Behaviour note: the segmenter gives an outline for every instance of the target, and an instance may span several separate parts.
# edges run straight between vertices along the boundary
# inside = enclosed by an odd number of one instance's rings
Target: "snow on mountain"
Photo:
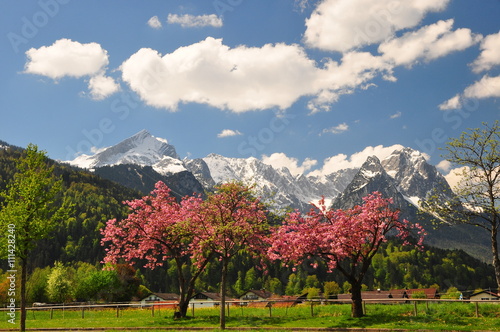
[[[341,196],[345,202],[353,202],[359,199],[355,193],[364,192],[363,187],[383,191],[388,188],[377,189],[377,186],[388,186],[395,187],[386,194],[398,194],[413,205],[417,205],[419,200],[424,198],[431,190],[451,191],[444,178],[433,166],[429,164],[421,153],[410,148],[398,148],[381,161],[376,156],[368,157],[362,167],[343,169],[327,175],[316,176],[315,173],[294,175],[286,168],[275,168],[254,157],[246,158],[230,158],[215,154],[211,154],[203,158],[180,160],[174,146],[170,145],[167,140],[152,136],[148,131],[144,130],[113,146],[104,149],[91,156],[83,155],[68,163],[84,168],[96,169],[101,167],[128,164],[143,166],[151,166],[159,175],[168,176],[188,171],[206,190],[210,190],[215,184],[234,180],[255,186],[256,193],[276,206],[282,208],[292,207],[305,211],[309,209],[309,202],[317,202],[322,196],[328,201],[332,201]],[[354,194],[352,198],[346,197]]]
[[[173,171],[186,170],[182,165],[176,152],[175,147],[171,145],[164,139],[154,137],[147,130],[143,130],[138,133],[113,146],[102,149],[93,155],[82,155],[69,162],[72,165],[89,169],[105,166],[110,166],[124,164],[131,164],[145,166],[154,166],[159,173],[170,173]]]
[[[437,170],[435,166],[430,165],[422,154],[418,151],[408,148],[403,149],[395,151],[388,157],[381,161],[381,165],[390,176],[395,179],[399,190],[411,203],[418,206],[418,200],[426,198],[427,195],[433,191],[438,191],[449,197],[453,194],[445,178]]]
[[[318,201],[323,195],[326,199],[332,199],[343,191],[354,175],[355,170],[342,170],[328,176],[328,179],[334,181],[327,181],[323,178],[315,177],[309,177],[305,175],[293,176],[287,168],[276,169],[255,158],[229,158],[215,154],[211,154],[202,159],[206,164],[215,183],[219,183],[234,180],[241,181],[248,184],[252,184],[256,186],[256,191],[261,195],[272,201],[274,205],[282,208],[291,207],[300,209],[305,211],[310,208],[309,203]]]

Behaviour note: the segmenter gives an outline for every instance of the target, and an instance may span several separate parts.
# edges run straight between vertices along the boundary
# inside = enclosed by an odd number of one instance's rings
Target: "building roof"
[[[265,290],[249,290],[247,291],[241,295],[240,294],[240,298],[248,294],[248,293],[252,293],[256,295],[261,298],[266,299],[273,297],[276,297],[277,295]]]
[[[199,292],[192,296],[191,299],[191,300],[196,299],[207,299],[211,300],[216,301],[216,302],[221,301],[221,296],[219,293],[209,292]],[[226,296],[226,301],[236,301],[233,298]]]
[[[402,289],[388,290],[366,291],[362,291],[362,299],[370,300],[371,299],[384,299],[393,298],[395,299],[412,298],[413,293],[414,294],[423,292],[428,299],[435,299],[439,297],[438,294],[437,289],[433,288],[428,288],[426,289]],[[338,299],[343,300],[350,299],[352,294],[339,294]]]
[[[154,295],[159,298],[165,301],[175,301],[179,300],[179,295],[174,293],[153,293],[142,299],[143,300],[144,300],[148,298],[152,295]]]
[[[470,297],[476,296],[482,294],[486,294],[496,298],[500,299],[500,294],[497,294],[493,292],[489,291],[483,291],[485,290],[478,292],[477,292],[473,294],[470,295]]]

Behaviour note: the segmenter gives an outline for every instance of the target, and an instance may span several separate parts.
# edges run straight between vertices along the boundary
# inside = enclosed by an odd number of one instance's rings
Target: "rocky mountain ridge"
[[[358,202],[362,196],[372,191],[377,190],[398,198],[399,203],[408,202],[417,206],[419,199],[423,199],[431,190],[438,189],[451,194],[451,190],[443,177],[434,166],[428,164],[421,152],[408,148],[397,150],[381,162],[375,157],[369,157],[360,169],[352,168],[343,169],[324,176],[293,175],[286,167],[276,169],[256,158],[230,158],[215,154],[211,154],[203,158],[193,159],[180,159],[175,149],[167,140],[155,137],[144,130],[111,147],[103,149],[92,156],[82,155],[68,162],[72,165],[90,169],[103,176],[112,177],[109,171],[103,172],[104,167],[116,167],[120,165],[135,165],[133,172],[137,179],[141,179],[140,172],[147,172],[147,179],[142,176],[144,182],[134,188],[147,192],[152,189],[150,178],[157,180],[167,178],[175,182],[175,177],[181,177],[191,185],[179,186],[179,195],[188,195],[201,190],[211,190],[215,184],[235,180],[254,185],[257,193],[278,209],[292,208],[307,211],[311,202],[316,202],[323,196],[329,202],[344,206]],[[365,190],[361,190],[361,183],[365,183]],[[123,185],[138,182],[130,180]],[[114,175],[113,180],[120,182],[118,177]],[[381,173],[382,180],[374,176]],[[377,185],[367,185],[372,182]],[[377,178],[375,182],[370,178]]]

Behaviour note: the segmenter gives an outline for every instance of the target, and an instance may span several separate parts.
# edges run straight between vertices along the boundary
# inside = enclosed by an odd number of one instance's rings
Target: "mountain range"
[[[90,170],[100,176],[148,194],[153,188],[155,183],[160,180],[166,183],[177,197],[211,191],[216,184],[234,180],[253,185],[257,193],[276,210],[296,209],[305,212],[322,197],[334,208],[350,208],[356,204],[362,203],[362,198],[374,191],[380,191],[384,197],[392,197],[396,208],[400,209],[404,218],[420,221],[429,230],[428,244],[447,249],[452,248],[462,249],[483,260],[488,260],[489,254],[488,239],[487,235],[465,226],[450,226],[434,230],[429,217],[419,212],[418,201],[424,199],[429,192],[437,190],[446,198],[454,194],[443,176],[437,171],[436,167],[428,163],[422,153],[410,148],[397,149],[381,161],[375,156],[369,156],[360,168],[345,168],[323,176],[307,175],[294,175],[285,167],[277,169],[256,158],[230,158],[215,154],[196,159],[180,158],[175,149],[166,139],[154,137],[145,129],[115,145],[101,150],[92,155],[82,155],[66,163]]]

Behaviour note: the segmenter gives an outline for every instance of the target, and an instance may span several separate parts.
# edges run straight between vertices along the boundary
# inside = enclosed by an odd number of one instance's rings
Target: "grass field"
[[[324,305],[316,305],[311,309],[309,304],[300,305],[290,308],[262,308],[230,307],[226,327],[241,327],[290,329],[295,327],[342,328],[370,328],[426,330],[500,331],[500,304],[480,304],[479,317],[476,317],[476,308],[474,304],[468,303],[418,303],[416,316],[414,304],[394,304],[390,305],[376,304],[367,304],[366,309],[366,317],[355,319],[350,317],[350,305],[346,304]],[[205,327],[217,328],[219,324],[218,309],[196,309],[193,318],[190,310],[190,317],[183,320],[173,320],[173,311],[164,309],[155,311],[153,318],[151,309],[128,308],[119,310],[119,318],[116,309],[86,309],[82,314],[82,310],[54,310],[52,314],[48,311],[28,311],[27,328],[94,328],[98,327],[109,328],[129,328],[144,327],[146,331],[152,327],[192,327],[196,328]],[[0,329],[14,328],[19,326],[8,323],[6,313],[2,312],[5,317],[0,323]]]

